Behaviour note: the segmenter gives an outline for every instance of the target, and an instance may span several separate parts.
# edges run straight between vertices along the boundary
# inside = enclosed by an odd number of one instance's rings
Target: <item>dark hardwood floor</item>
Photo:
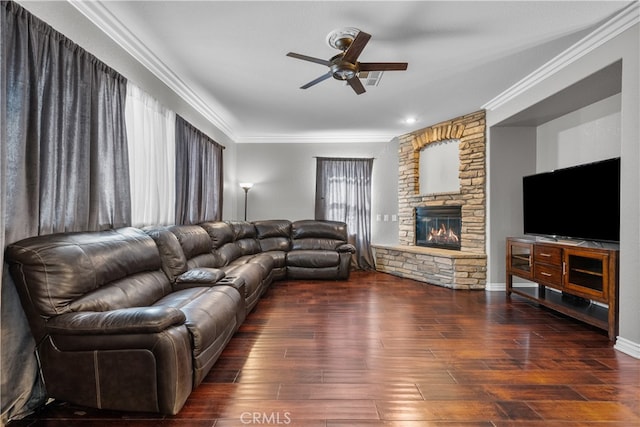
[[[504,292],[454,291],[380,273],[354,272],[349,281],[290,281],[274,283],[230,343],[203,383],[193,393],[177,416],[103,411],[54,402],[35,416],[8,424],[13,426],[119,426],[140,427],[157,426],[196,427],[266,425],[317,427],[518,426],[640,426],[640,361],[615,350],[604,332],[531,304],[514,295],[509,301]]]

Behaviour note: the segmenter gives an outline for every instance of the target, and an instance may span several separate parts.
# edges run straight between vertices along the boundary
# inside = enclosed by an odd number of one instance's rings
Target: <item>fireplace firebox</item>
[[[425,207],[415,207],[415,227],[416,245],[418,246],[457,250],[461,250],[461,227],[462,223],[460,206],[425,206]]]

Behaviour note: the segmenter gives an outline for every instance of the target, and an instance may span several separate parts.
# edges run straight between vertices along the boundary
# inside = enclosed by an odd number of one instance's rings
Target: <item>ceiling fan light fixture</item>
[[[332,74],[335,79],[342,80],[348,80],[353,78],[357,76],[358,70],[356,65],[351,63],[343,62],[338,62],[331,67]]]

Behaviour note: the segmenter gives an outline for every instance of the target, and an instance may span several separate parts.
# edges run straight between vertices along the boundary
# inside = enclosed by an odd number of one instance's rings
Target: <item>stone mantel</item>
[[[391,274],[453,289],[484,289],[486,280],[486,255],[477,253],[443,249],[403,245],[388,245],[372,244],[375,254],[377,270]]]
[[[374,248],[391,250],[411,253],[416,254],[430,255],[436,257],[440,257],[457,259],[461,259],[465,258],[470,259],[474,259],[483,258],[485,255],[476,253],[459,251],[459,250],[444,249],[432,247],[426,247],[411,245],[397,245],[375,244],[370,245]]]

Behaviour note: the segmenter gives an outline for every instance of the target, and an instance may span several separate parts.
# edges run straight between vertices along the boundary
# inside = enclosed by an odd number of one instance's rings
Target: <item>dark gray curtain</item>
[[[2,75],[2,166],[0,211],[5,221],[1,232],[3,251],[7,244],[29,236],[66,231],[95,230],[130,225],[129,177],[124,113],[126,80],[94,57],[13,2],[2,1],[0,10],[2,14],[0,71]],[[33,341],[14,286],[3,262],[1,303],[2,420],[19,417],[44,402],[44,389],[39,381]]]
[[[316,181],[315,219],[328,220],[342,221],[346,223],[350,237],[357,250],[353,263],[355,268],[365,270],[375,270],[375,262],[370,248],[371,230],[371,182],[373,159],[349,158],[317,158]]]
[[[222,215],[223,173],[223,151],[224,147],[214,141],[177,114],[176,119],[176,223],[181,224],[195,224],[206,221],[220,220]]]

